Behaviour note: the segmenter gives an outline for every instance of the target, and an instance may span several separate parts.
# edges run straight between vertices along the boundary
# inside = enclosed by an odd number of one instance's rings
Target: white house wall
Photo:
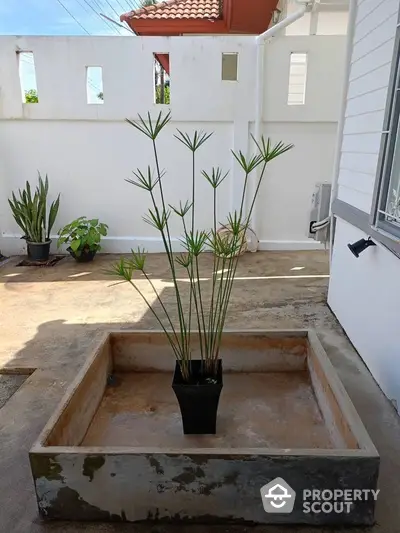
[[[398,296],[400,292],[400,260],[394,255],[379,246],[367,250],[356,259],[347,248],[347,244],[366,237],[357,228],[338,218],[334,246],[328,302],[338,318],[342,326],[376,380],[386,395],[400,406],[400,375],[398,331],[399,325],[399,315]]]
[[[286,35],[290,36],[303,35],[346,35],[348,22],[348,4],[349,0],[323,0],[325,1],[316,3],[312,12],[308,12],[304,16],[287,27],[285,31]],[[289,16],[299,10],[300,4],[295,0],[282,0],[277,6]]]
[[[356,259],[346,245],[368,236],[357,228],[338,218],[336,228],[328,302],[354,345],[387,396],[400,406],[400,377],[398,323],[399,312],[398,299],[400,292],[400,259],[379,244],[373,248],[369,248]],[[350,76],[339,177],[338,198],[343,201],[369,214],[371,210],[380,146],[394,44],[399,5],[398,0],[360,0],[358,4]]]
[[[161,110],[172,110],[172,121],[160,137],[159,145],[161,165],[168,171],[165,179],[168,202],[173,203],[190,197],[190,154],[173,136],[176,128],[190,132],[199,129],[215,133],[198,154],[198,227],[209,227],[211,220],[211,191],[199,171],[218,165],[231,172],[219,194],[219,220],[223,220],[228,211],[238,207],[243,177],[229,149],[252,153],[254,149],[249,134],[254,130],[255,114],[256,45],[254,37],[186,37],[169,38],[155,37],[0,37],[0,159],[2,167],[0,209],[0,250],[8,254],[21,252],[24,244],[7,204],[7,197],[27,180],[35,183],[37,170],[49,175],[51,196],[61,193],[61,206],[56,229],[77,216],[99,217],[110,226],[109,236],[104,243],[104,251],[124,252],[139,244],[152,251],[161,251],[162,245],[155,230],[143,222],[142,216],[150,205],[145,192],[126,183],[123,179],[132,177],[131,171],[153,165],[151,143],[123,121],[125,117],[134,118],[149,111],[154,118]],[[307,237],[313,185],[320,181],[330,181],[344,57],[345,38],[341,36],[278,37],[266,45],[264,114],[262,132],[273,139],[296,144],[295,149],[270,165],[261,193],[254,224],[263,249],[309,249],[320,245]],[[290,55],[294,52],[308,52],[308,70],[306,100],[303,106],[287,106]],[[153,104],[153,53],[169,53],[171,69],[171,106]],[[39,104],[22,104],[16,51],[34,52]],[[86,104],[86,66],[102,66],[104,104]],[[221,81],[222,52],[238,54],[238,81]],[[173,236],[177,243],[181,232],[178,221],[172,221]]]

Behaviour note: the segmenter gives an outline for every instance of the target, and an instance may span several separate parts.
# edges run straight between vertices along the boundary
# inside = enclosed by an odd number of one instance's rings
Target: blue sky
[[[0,0],[0,34],[5,35],[88,35],[67,12],[57,0]],[[118,35],[118,30],[123,35],[131,35],[129,32],[104,21],[96,13],[103,13],[113,19],[119,21],[117,16],[140,5],[140,0],[60,0],[70,12],[91,35]]]
[[[117,35],[132,36],[132,33],[105,21],[98,13],[102,13],[119,22],[119,15],[140,6],[141,0],[0,0],[0,35],[88,35]],[[36,89],[36,81],[34,63],[34,57],[30,54],[21,54],[20,61],[20,75],[22,83],[22,94],[31,89]],[[103,103],[96,96],[102,89],[101,71],[94,69],[87,73],[88,81],[88,99],[90,103]]]

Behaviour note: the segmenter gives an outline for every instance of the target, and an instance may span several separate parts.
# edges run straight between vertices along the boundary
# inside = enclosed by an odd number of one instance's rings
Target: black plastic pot
[[[46,261],[49,259],[50,249],[51,240],[47,240],[49,241],[43,243],[39,243],[31,242],[27,241],[27,251],[29,260],[34,261]]]
[[[82,250],[80,254],[78,256],[70,247],[66,249],[74,259],[78,262],[83,262],[81,263],[89,262],[93,260],[97,252],[97,250],[93,250],[87,249]]]
[[[176,362],[172,386],[179,403],[182,417],[183,427],[184,434],[216,434],[216,422],[219,399],[223,385],[222,374],[222,360],[217,360],[217,375],[212,377],[217,383],[206,383],[207,376],[204,374],[201,360],[191,360],[191,382],[184,382],[182,375],[180,365]]]

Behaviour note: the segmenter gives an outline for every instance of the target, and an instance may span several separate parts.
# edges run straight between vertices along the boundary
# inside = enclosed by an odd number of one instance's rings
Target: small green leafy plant
[[[31,89],[26,91],[25,92],[25,103],[39,103],[37,90],[33,89]]]
[[[59,232],[58,246],[67,243],[76,256],[80,256],[83,251],[99,251],[101,248],[100,244],[101,238],[107,235],[108,227],[106,224],[99,222],[99,219],[91,219],[89,220],[85,217],[80,217],[63,227]]]
[[[140,116],[138,121],[126,120],[130,125],[150,140],[153,150],[155,170],[148,166],[146,170],[133,171],[135,178],[125,180],[148,192],[151,206],[143,218],[146,223],[159,230],[166,253],[174,288],[179,327],[175,327],[170,314],[146,270],[146,255],[144,250],[133,251],[130,259],[123,258],[113,267],[113,273],[130,284],[140,295],[163,330],[178,361],[183,379],[189,383],[192,378],[191,362],[193,346],[198,340],[204,374],[209,383],[214,383],[217,372],[221,341],[240,254],[243,248],[255,203],[268,163],[291,149],[293,145],[280,142],[274,144],[262,137],[259,141],[253,138],[255,153],[247,157],[241,152],[231,152],[244,173],[240,208],[229,214],[221,227],[229,232],[221,233],[218,229],[217,197],[219,188],[228,174],[217,167],[200,173],[210,186],[213,213],[210,223],[211,229],[201,230],[196,228],[196,182],[198,175],[196,164],[196,153],[213,134],[196,130],[192,135],[177,130],[175,137],[191,153],[191,198],[176,205],[167,205],[165,200],[164,183],[165,172],[161,169],[157,143],[158,136],[170,120],[170,114],[163,116],[161,112],[155,121],[148,113],[147,120]],[[206,299],[200,274],[200,255],[208,250],[213,252],[213,270],[211,282],[211,296]],[[173,254],[169,219],[174,215],[181,219],[183,253]],[[145,296],[134,276],[144,276],[154,292],[161,309],[157,311]],[[188,303],[183,299],[182,286],[179,282],[177,271],[181,266],[185,269],[189,283]],[[253,194],[249,192],[250,175],[258,168]],[[245,209],[247,196],[249,208]]]
[[[28,181],[24,190],[18,189],[19,197],[18,199],[13,191],[12,198],[8,200],[11,209],[15,220],[23,232],[23,237],[27,242],[36,243],[42,243],[50,241],[50,234],[55,222],[58,213],[60,200],[60,194],[57,199],[51,203],[47,218],[47,199],[49,184],[47,174],[44,181],[41,177],[40,173],[38,173],[39,182],[32,196],[31,187]]]

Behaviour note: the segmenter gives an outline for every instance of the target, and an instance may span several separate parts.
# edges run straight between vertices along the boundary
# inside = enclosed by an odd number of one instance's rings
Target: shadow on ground
[[[128,285],[114,283],[104,272],[116,258],[101,255],[91,266],[77,264],[68,259],[49,269],[16,268],[13,260],[0,269],[1,326],[0,345],[0,363],[3,371],[36,369],[0,411],[0,530],[9,533],[91,532],[184,533],[263,533],[325,531],[333,533],[336,529],[262,526],[252,528],[237,526],[197,526],[191,525],[43,523],[38,517],[28,459],[28,451],[88,355],[100,341],[104,331],[112,329],[157,329],[157,323],[140,299]],[[227,320],[227,328],[261,329],[314,327],[381,455],[380,495],[377,508],[377,525],[369,531],[375,533],[398,533],[400,520],[398,501],[400,494],[400,426],[397,414],[383,395],[351,345],[326,304],[328,277],[328,260],[326,252],[300,252],[282,253],[266,253],[248,254],[241,258]],[[174,294],[164,256],[156,254],[149,257],[149,272],[176,324],[177,318],[174,309]],[[203,263],[202,274],[208,280],[212,263],[211,256]],[[187,290],[187,281],[182,281],[183,290]],[[204,292],[210,291],[206,280]]]

